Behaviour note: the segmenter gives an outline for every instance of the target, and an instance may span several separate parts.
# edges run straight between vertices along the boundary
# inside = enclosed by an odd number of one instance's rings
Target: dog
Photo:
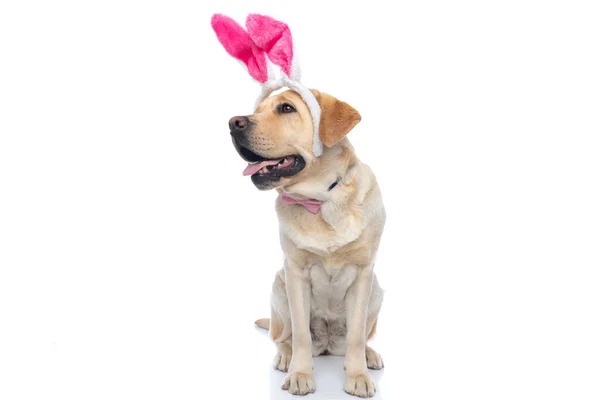
[[[319,136],[325,147],[320,158],[312,154],[313,128],[310,110],[300,95],[290,90],[268,97],[257,106],[254,114],[230,118],[229,126],[234,148],[249,165],[244,172],[259,190],[275,189],[279,194],[276,205],[280,228],[280,241],[285,257],[284,266],[276,275],[272,290],[270,319],[256,320],[257,325],[268,330],[277,347],[274,368],[287,373],[281,388],[296,396],[315,392],[312,357],[325,354],[344,356],[345,381],[343,390],[352,395],[369,398],[375,394],[376,386],[366,370],[383,368],[382,357],[365,343],[374,335],[383,298],[383,292],[373,271],[375,259],[386,218],[380,190],[373,172],[359,160],[346,136],[362,118],[354,108],[330,95],[311,89],[321,108]]]

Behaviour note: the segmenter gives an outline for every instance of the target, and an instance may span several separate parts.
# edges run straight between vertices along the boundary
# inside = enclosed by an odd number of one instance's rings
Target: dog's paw
[[[292,356],[292,350],[290,346],[278,346],[278,350],[274,360],[274,365],[273,363],[275,369],[284,372],[288,371]]]
[[[305,395],[309,393],[313,393],[315,390],[315,383],[312,376],[312,373],[290,372],[285,378],[282,387],[283,390],[288,390],[289,393],[296,395]]]
[[[370,369],[378,370],[384,367],[384,365],[383,361],[381,357],[375,350],[368,346],[366,348],[366,355],[367,367]]]
[[[373,381],[367,373],[362,373],[352,376],[346,376],[344,387],[345,392],[352,395],[365,398],[374,396],[376,389],[375,385]]]

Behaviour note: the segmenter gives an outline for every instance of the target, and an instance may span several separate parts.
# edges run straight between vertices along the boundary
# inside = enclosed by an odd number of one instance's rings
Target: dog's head
[[[312,116],[306,104],[296,92],[289,90],[268,98],[259,104],[254,114],[247,116],[236,116],[230,119],[229,123],[233,144],[242,158],[249,163],[243,175],[250,175],[253,183],[259,190],[266,190],[291,184],[300,179],[308,173],[315,158],[312,152],[313,132]],[[348,133],[361,119],[360,114],[349,105],[327,94],[315,90],[311,90],[320,105],[321,113],[319,136],[326,148],[330,148],[344,138]]]

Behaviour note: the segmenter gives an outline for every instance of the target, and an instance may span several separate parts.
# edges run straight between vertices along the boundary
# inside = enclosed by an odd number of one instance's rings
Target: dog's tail
[[[255,325],[262,329],[269,330],[270,323],[270,319],[268,318],[263,318],[255,321]]]

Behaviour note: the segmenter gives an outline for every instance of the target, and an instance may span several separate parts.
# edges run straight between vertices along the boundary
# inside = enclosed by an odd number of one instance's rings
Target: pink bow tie
[[[282,203],[290,205],[299,204],[304,206],[310,213],[316,214],[319,210],[321,206],[322,202],[318,200],[310,200],[312,199],[304,200],[299,200],[289,196],[283,193],[281,196]]]

